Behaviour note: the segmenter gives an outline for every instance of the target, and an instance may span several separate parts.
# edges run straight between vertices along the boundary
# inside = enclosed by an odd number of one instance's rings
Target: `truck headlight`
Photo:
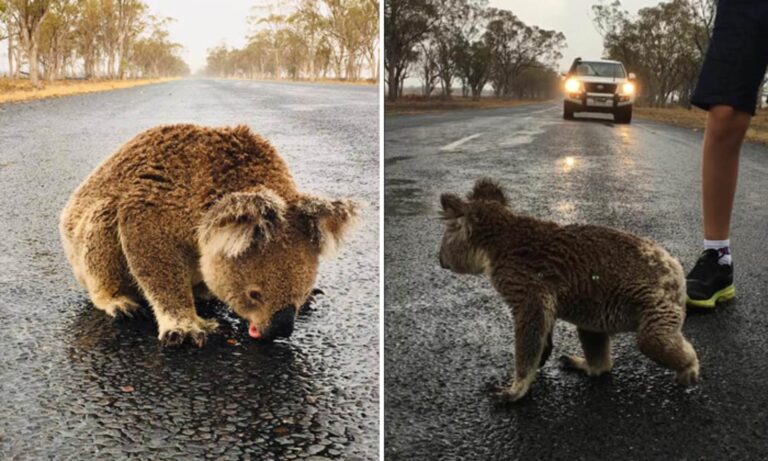
[[[582,87],[582,85],[580,81],[576,79],[572,78],[569,79],[565,81],[565,88],[566,92],[571,93],[577,93],[581,91]]]
[[[634,94],[635,90],[635,86],[632,82],[627,82],[622,85],[622,93],[628,95]]]

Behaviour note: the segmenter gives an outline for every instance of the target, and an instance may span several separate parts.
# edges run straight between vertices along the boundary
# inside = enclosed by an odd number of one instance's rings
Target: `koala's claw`
[[[199,319],[190,324],[178,324],[160,333],[159,338],[161,344],[166,347],[176,347],[181,345],[188,338],[192,344],[200,348],[204,346],[206,342],[208,333],[215,331],[219,324],[213,319]]]
[[[508,387],[497,390],[493,395],[495,400],[501,403],[510,403],[518,401],[527,394],[515,391]]]
[[[516,382],[511,385],[507,384],[500,384],[495,386],[492,395],[495,400],[501,403],[510,403],[515,402],[523,398],[528,393],[528,387]]]
[[[190,332],[186,333],[176,330],[172,330],[165,333],[160,339],[161,344],[166,347],[176,347],[181,346],[184,342],[185,338],[189,338],[192,343],[199,348],[203,347],[207,339],[207,333],[203,331],[197,332]]]
[[[173,347],[180,346],[183,342],[184,337],[181,332],[172,330],[165,333],[160,339],[162,345],[168,347]]]
[[[675,380],[678,384],[685,386],[690,386],[698,382],[699,376],[699,367],[697,362],[696,364],[689,367],[676,373]]]

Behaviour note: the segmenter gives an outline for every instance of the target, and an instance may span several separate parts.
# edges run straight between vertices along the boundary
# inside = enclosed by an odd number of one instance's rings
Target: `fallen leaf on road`
[[[289,431],[289,429],[287,427],[283,426],[278,426],[280,427],[276,427],[274,430],[275,433],[281,435],[287,434]]]
[[[121,386],[120,389],[121,391],[126,393],[130,393],[135,391],[135,389],[133,386],[127,385],[125,386]]]
[[[236,339],[230,338],[229,340],[228,338],[226,342],[230,345],[234,346],[238,344],[238,341]]]

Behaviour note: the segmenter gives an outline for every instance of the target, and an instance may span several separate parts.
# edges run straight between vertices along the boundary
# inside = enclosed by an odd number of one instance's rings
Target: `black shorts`
[[[691,104],[706,110],[715,105],[726,105],[740,111],[755,114],[758,90],[766,71],[768,60],[768,1],[754,0],[719,0],[713,32],[697,84],[691,100]]]

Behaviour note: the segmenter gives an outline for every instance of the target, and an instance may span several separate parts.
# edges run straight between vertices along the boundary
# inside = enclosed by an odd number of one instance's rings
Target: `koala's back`
[[[146,219],[149,212],[157,211],[154,225],[161,226],[189,241],[194,238],[194,229],[204,212],[219,198],[229,192],[244,191],[265,185],[288,201],[297,194],[295,184],[286,164],[267,140],[253,133],[245,126],[210,128],[187,124],[155,127],[137,135],[101,164],[78,188],[72,195],[62,214],[60,227],[67,248],[67,239],[76,242],[81,240],[92,222],[97,221],[102,227],[111,228],[115,226],[119,216],[127,220]]]
[[[112,199],[120,203],[129,203],[136,200],[155,205],[180,205],[175,201],[181,198],[198,202],[189,205],[207,206],[209,200],[214,200],[225,193],[243,190],[259,185],[266,184],[280,195],[289,196],[296,193],[294,183],[286,164],[267,141],[251,132],[247,126],[210,128],[187,124],[156,127],[139,134],[123,146],[92,173],[75,194],[81,196],[97,196],[101,199]]]
[[[642,310],[665,306],[676,312],[683,309],[685,293],[684,273],[681,264],[658,244],[627,232],[605,227],[589,225],[570,225],[556,228],[547,236],[548,242],[546,250],[542,252],[549,263],[553,262],[565,279],[559,290],[563,303],[561,315],[576,324],[606,331],[633,330]]]

